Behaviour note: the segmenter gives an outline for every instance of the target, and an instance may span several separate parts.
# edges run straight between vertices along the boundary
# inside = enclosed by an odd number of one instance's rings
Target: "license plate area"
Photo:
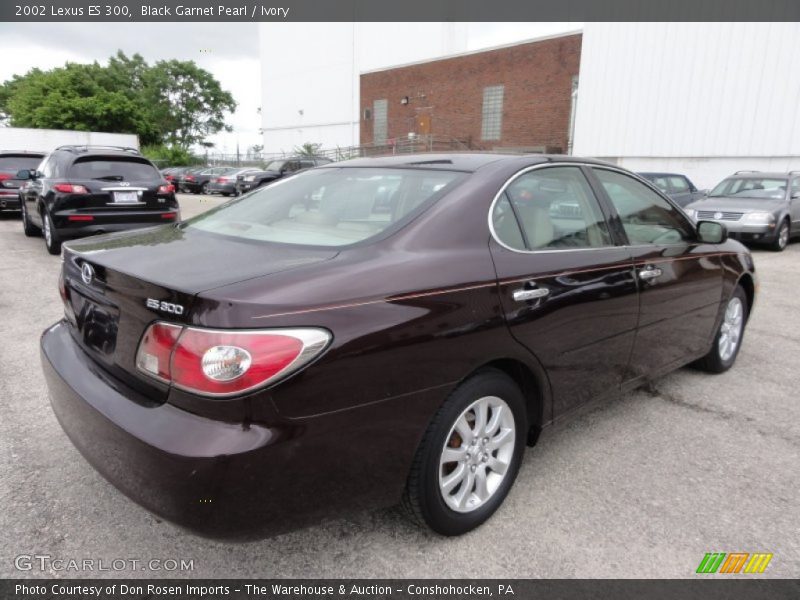
[[[114,191],[113,194],[113,200],[115,204],[135,204],[139,202],[138,193],[135,191]]]

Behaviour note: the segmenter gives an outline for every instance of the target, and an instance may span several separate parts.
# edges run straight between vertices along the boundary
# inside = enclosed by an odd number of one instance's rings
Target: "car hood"
[[[785,200],[743,198],[727,197],[716,197],[710,198],[708,197],[689,204],[684,208],[702,211],[739,212],[745,213],[750,212],[770,212],[778,210],[785,205]]]
[[[334,250],[306,249],[288,245],[242,240],[175,225],[167,225],[99,236],[72,241],[65,244],[70,251],[85,256],[94,263],[135,278],[189,294],[195,294],[235,283],[332,259],[339,253]]]

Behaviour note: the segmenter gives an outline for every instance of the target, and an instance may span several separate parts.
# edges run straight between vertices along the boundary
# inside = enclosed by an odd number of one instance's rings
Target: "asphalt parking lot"
[[[518,479],[504,506],[486,525],[461,538],[445,539],[411,525],[398,509],[381,509],[346,517],[333,516],[315,526],[255,542],[232,543],[203,539],[153,516],[118,492],[86,463],[63,434],[50,408],[39,362],[38,335],[64,312],[57,290],[58,258],[48,255],[41,239],[24,237],[18,215],[0,216],[1,287],[0,364],[0,576],[264,577],[691,577],[706,552],[769,552],[775,554],[764,576],[797,577],[800,572],[800,277],[800,242],[780,254],[754,249],[761,289],[736,367],[724,375],[711,376],[686,368],[659,380],[652,389],[626,394],[587,409],[580,417],[544,436],[538,445],[528,451]],[[66,559],[190,559],[195,567],[191,572],[117,571],[96,572],[18,571],[13,564],[16,555],[37,554]],[[219,204],[223,199],[181,195],[184,218]]]

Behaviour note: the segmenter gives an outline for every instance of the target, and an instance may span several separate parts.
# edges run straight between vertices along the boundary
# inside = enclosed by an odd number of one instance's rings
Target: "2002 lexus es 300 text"
[[[65,246],[60,286],[66,317],[42,335],[43,362],[55,413],[73,442],[93,465],[124,492],[159,514],[211,535],[248,534],[289,514],[330,514],[343,507],[389,505],[403,498],[412,515],[444,535],[461,534],[481,524],[501,505],[515,479],[526,443],[533,444],[541,429],[591,399],[630,388],[693,361],[710,372],[726,371],[736,358],[757,285],[750,253],[715,222],[693,223],[652,185],[628,172],[604,163],[567,157],[454,154],[362,159],[317,168],[284,180],[181,223],[70,242]]]

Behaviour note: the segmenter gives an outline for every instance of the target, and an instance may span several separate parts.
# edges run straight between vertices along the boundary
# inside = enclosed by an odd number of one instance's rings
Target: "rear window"
[[[416,169],[328,168],[310,171],[279,181],[186,222],[185,226],[231,237],[278,243],[333,247],[349,245],[371,238],[392,227],[399,227],[432,202],[446,193],[466,177],[465,173]]]
[[[28,156],[18,156],[9,155],[0,157],[0,172],[9,173],[15,175],[18,171],[23,169],[32,170],[36,169],[42,161],[42,157]]]
[[[114,181],[161,181],[161,175],[153,165],[146,161],[125,157],[99,157],[78,159],[69,169],[68,176],[75,179],[92,179]]]

